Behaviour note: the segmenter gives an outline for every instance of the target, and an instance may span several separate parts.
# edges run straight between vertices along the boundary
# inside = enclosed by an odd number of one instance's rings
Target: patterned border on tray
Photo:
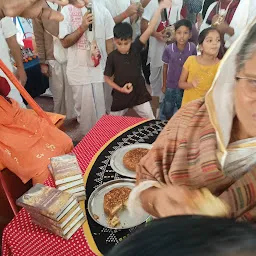
[[[95,222],[90,216],[87,210],[87,201],[93,191],[102,184],[108,181],[124,177],[113,171],[110,165],[110,158],[114,151],[124,146],[139,143],[153,143],[168,121],[152,120],[150,121],[144,121],[137,124],[126,129],[115,136],[102,147],[94,156],[84,174],[84,182],[86,185],[87,200],[82,203],[83,210],[85,208],[88,221],[83,226],[84,233],[90,247],[95,254],[98,255],[106,254],[112,247],[136,230],[137,227],[125,230],[114,230],[103,227]]]

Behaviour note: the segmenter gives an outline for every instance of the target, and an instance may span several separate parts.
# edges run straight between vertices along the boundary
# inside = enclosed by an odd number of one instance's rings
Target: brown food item
[[[123,163],[125,167],[126,168],[131,171],[136,171],[136,167],[137,165],[143,157],[147,154],[149,150],[144,148],[137,148],[132,150],[131,150],[126,153],[123,158]]]
[[[229,214],[230,209],[228,205],[220,199],[214,196],[208,189],[204,188],[199,191],[201,191],[201,195],[193,199],[191,203],[199,210],[199,214],[210,216],[219,217],[227,217]]]
[[[108,222],[107,220],[109,226],[111,227],[115,227],[119,225],[120,225],[120,221],[118,217],[116,216],[112,217],[114,218],[108,218]]]
[[[96,220],[100,219],[99,218],[99,216],[95,214],[93,214],[93,218]]]
[[[121,210],[126,206],[126,203],[128,199],[131,189],[127,187],[122,187],[118,188],[115,188],[104,195],[104,211],[107,216],[111,219]]]

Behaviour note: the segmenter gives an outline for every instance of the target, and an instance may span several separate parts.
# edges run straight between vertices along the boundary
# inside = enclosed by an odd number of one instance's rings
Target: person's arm
[[[44,34],[44,29],[42,21],[38,19],[33,19],[32,22],[33,26],[33,30],[35,38],[35,40],[37,48],[38,55],[40,63],[45,63],[46,61],[45,41]]]
[[[168,66],[168,64],[164,63],[163,68],[163,79],[162,92],[165,93],[166,92],[167,80]]]
[[[170,61],[170,56],[169,47],[167,46],[164,51],[162,56],[162,60],[164,64],[163,65],[163,77],[162,92],[164,93],[166,92],[167,78],[168,69],[168,65]]]
[[[51,20],[62,21],[63,17],[61,13],[44,7],[45,5],[45,1],[39,0],[32,0],[34,1],[28,0],[1,0],[0,3],[0,19],[4,18],[5,17],[14,17],[18,16],[26,18],[37,18],[39,17],[46,20]],[[48,0],[49,2],[53,2],[59,5],[63,6],[68,4],[71,0]],[[77,4],[78,6],[82,7],[83,3],[81,6],[81,1],[76,0],[72,0],[73,3],[73,4]]]
[[[114,47],[113,38],[111,39],[106,40],[106,49],[108,56],[113,50],[114,52]]]
[[[40,63],[41,73],[45,75],[45,76],[49,76],[49,66],[47,62],[46,64],[46,58],[45,43],[44,28],[42,21],[38,18],[39,19],[34,19],[32,20],[33,26],[33,28],[37,50]],[[53,40],[52,38],[49,34],[49,38],[50,36],[52,41]]]
[[[235,33],[235,32],[234,28],[231,27],[225,22],[222,23],[216,26],[216,29],[223,35],[228,34],[231,38]]]
[[[77,43],[80,38],[81,38],[83,34],[86,30],[85,30],[80,26],[79,28],[72,33],[66,36],[65,38],[61,39],[62,46],[65,48],[68,48],[72,46]]]
[[[13,57],[15,61],[17,67],[16,76],[23,86],[25,86],[27,80],[27,76],[25,71],[24,68],[22,55],[20,47],[16,39],[16,35],[15,35],[8,38],[6,38],[6,41]]]
[[[107,60],[104,72],[104,79],[107,84],[115,90],[122,93],[129,94],[133,89],[131,85],[129,84],[124,85],[123,87],[121,86],[120,86],[113,81],[113,78],[115,74],[115,68],[113,54],[110,54],[107,59]]]
[[[144,8],[149,4],[151,0],[141,0],[142,7]]]
[[[147,28],[144,33],[140,36],[140,41],[145,44],[147,44],[146,43],[151,35],[152,35],[155,30],[156,25],[157,25],[159,18],[161,15],[162,10],[165,8],[171,7],[171,1],[169,0],[162,0],[164,1],[160,2],[158,9],[156,10],[154,15],[152,19],[150,21]]]
[[[68,48],[76,44],[81,37],[88,28],[91,23],[92,25],[93,19],[93,15],[90,13],[85,13],[85,15],[83,17],[81,26],[76,30],[72,33],[68,35],[66,35],[62,40],[61,38],[61,42],[64,48]]]
[[[106,45],[106,49],[108,56],[114,49],[114,42],[113,40],[114,36],[113,31],[115,24],[113,19],[110,13],[107,9],[108,8],[104,8],[104,10],[102,8],[102,13],[103,15],[103,11],[105,12],[104,19],[105,33]]]
[[[138,8],[138,6],[134,3],[130,5],[125,11],[113,18],[115,23],[117,24],[122,22],[126,19],[133,16],[135,14],[137,14]]]
[[[256,170],[252,168],[252,169],[234,183],[225,191],[220,195],[220,199],[221,199],[227,202],[231,209],[231,217],[235,218],[239,217],[246,212],[253,208],[256,204],[256,197],[254,196],[253,196],[256,190]]]
[[[150,1],[146,8],[145,7],[141,22],[141,34],[143,34],[147,29],[149,25],[149,21],[151,20],[153,16],[153,12],[155,9],[155,3],[154,1]],[[158,32],[154,31],[153,32],[151,36],[156,38],[156,39],[160,41],[164,41],[163,33],[162,32]]]
[[[146,19],[142,18],[141,23],[141,34],[143,34],[146,30],[148,27],[148,23],[149,23]]]
[[[179,82],[179,88],[182,89],[190,89],[194,87],[192,83],[188,83],[187,81],[189,73],[188,69],[187,71],[186,68],[183,67]]]
[[[127,86],[121,87],[114,82],[111,77],[105,75],[104,78],[106,83],[110,86],[117,91],[121,92],[122,93],[129,94],[132,90],[132,88],[128,89],[130,88],[127,88]]]

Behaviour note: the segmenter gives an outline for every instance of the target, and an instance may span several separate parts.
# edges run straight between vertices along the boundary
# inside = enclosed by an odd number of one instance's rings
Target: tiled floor
[[[65,120],[64,125],[64,132],[68,134],[71,138],[73,141],[74,145],[76,145],[83,137],[83,136],[79,131],[79,125],[75,118],[71,120]],[[43,110],[49,112],[53,112],[53,101],[51,97],[44,97],[43,96],[35,98],[35,100]],[[153,97],[152,101],[151,103],[154,114],[156,115],[157,111],[157,109],[159,106],[159,101],[158,97]],[[127,114],[127,116],[137,116],[135,112],[133,110],[129,110]]]
[[[65,120],[63,129],[65,133],[66,133],[70,136],[73,141],[75,145],[83,138],[83,136],[79,131],[79,125],[75,118],[71,120]],[[42,96],[34,99],[44,111],[51,112],[53,112],[53,101],[51,97],[42,97]]]

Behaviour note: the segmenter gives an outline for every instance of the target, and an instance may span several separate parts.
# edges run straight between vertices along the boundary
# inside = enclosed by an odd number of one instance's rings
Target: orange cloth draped
[[[0,96],[0,164],[12,171],[25,183],[31,179],[37,182],[43,182],[48,177],[49,173],[47,166],[51,157],[69,153],[73,147],[72,141],[68,136],[53,125],[49,123],[49,117],[46,119],[35,114],[30,110],[20,108],[16,101],[13,100],[11,105],[4,97]],[[55,123],[56,119],[52,122]]]

